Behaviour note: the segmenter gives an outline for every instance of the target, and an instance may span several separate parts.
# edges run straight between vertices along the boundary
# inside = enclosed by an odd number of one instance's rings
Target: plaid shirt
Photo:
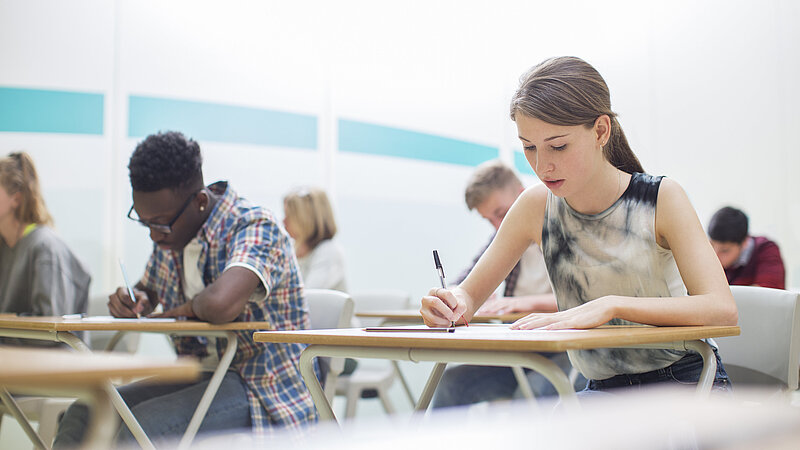
[[[516,289],[516,286],[520,271],[521,261],[517,261],[517,262],[505,279],[504,297],[513,297]],[[460,273],[454,280],[456,285],[460,284],[464,281],[475,266],[480,258],[486,251],[496,235],[496,233],[494,233],[487,244],[477,255],[473,260],[471,265]]]
[[[299,271],[289,237],[278,225],[271,212],[263,208],[254,206],[242,199],[224,182],[217,182],[208,188],[221,197],[196,236],[203,246],[197,263],[206,286],[212,283],[230,266],[244,267],[256,273],[263,285],[248,302],[236,321],[268,321],[275,330],[307,329],[309,325],[308,307],[303,297]],[[277,427],[293,427],[316,421],[317,415],[313,402],[299,372],[298,359],[305,346],[298,344],[255,343],[252,338],[252,330],[238,331],[238,348],[231,367],[238,372],[247,385],[253,426],[255,431],[262,432]],[[182,252],[161,249],[155,246],[140,284],[154,291],[166,311],[188,301],[183,292]],[[172,339],[178,354],[202,356],[207,354],[205,338],[191,337],[177,337]],[[217,344],[217,353],[221,354],[222,342]]]

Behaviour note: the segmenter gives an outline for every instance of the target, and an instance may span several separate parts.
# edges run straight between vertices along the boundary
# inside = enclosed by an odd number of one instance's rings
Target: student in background
[[[720,265],[684,190],[673,180],[643,173],[612,110],[608,88],[600,74],[584,60],[568,56],[545,60],[524,75],[511,103],[511,118],[515,121],[527,160],[543,184],[526,189],[508,212],[496,237],[464,282],[452,289],[434,288],[422,300],[421,313],[428,326],[446,326],[452,321],[468,321],[509,272],[532,242],[541,247],[560,312],[531,314],[512,324],[511,329],[585,329],[607,324],[644,324],[660,326],[701,325],[736,325],[738,312]],[[588,379],[587,390],[592,391],[665,383],[696,384],[703,367],[702,357],[692,351],[664,349],[596,349],[567,352],[573,365]],[[718,367],[713,388],[728,391],[728,377],[716,351]]]
[[[150,314],[160,303],[166,312],[154,317],[185,317],[216,323],[239,321],[269,321],[276,330],[308,329],[309,321],[298,269],[291,253],[291,241],[268,210],[251,204],[242,198],[224,180],[207,186],[203,182],[201,150],[196,142],[177,132],[166,132],[149,136],[138,144],[129,161],[133,201],[128,217],[148,228],[154,246],[143,277],[134,287],[135,302],[122,287],[109,296],[109,312],[116,317],[136,317],[137,313]],[[200,428],[200,432],[251,428],[258,433],[274,428],[300,426],[316,420],[316,411],[297,367],[302,345],[257,343],[252,340],[252,331],[242,331],[231,368],[226,374]],[[119,392],[149,437],[159,439],[183,433],[210,379],[210,372],[197,383],[158,386],[136,383],[120,387]],[[87,426],[88,412],[84,404],[75,403],[69,408],[60,423],[55,443],[57,447],[72,447],[82,441]],[[214,368],[222,352],[222,341],[210,347],[203,337],[174,337],[173,342],[179,355],[195,355]],[[131,444],[133,437],[124,424],[117,435],[117,442]]]
[[[343,249],[333,240],[337,232],[337,228],[332,208],[326,192],[320,188],[304,187],[293,190],[284,197],[284,227],[295,243],[295,252],[305,288],[330,289],[347,292],[346,274]]]
[[[527,248],[506,278],[503,296],[491,295],[477,313],[500,314],[511,312],[553,312],[557,310],[556,302],[547,274],[544,259],[538,245],[534,243]],[[435,408],[447,407],[512,398],[519,385],[510,367],[457,365],[447,368],[435,392],[431,405]],[[465,203],[470,210],[475,210],[497,230],[516,199],[524,190],[522,183],[514,171],[498,159],[481,164],[471,176],[465,191]],[[525,371],[535,397],[552,396],[557,393],[553,385],[537,372]],[[566,352],[542,354],[557,364],[566,374],[572,369]],[[470,267],[454,280],[458,285],[466,278],[486,249],[485,247],[477,256]],[[586,380],[579,376],[575,386],[584,386]]]
[[[711,218],[708,228],[708,234],[712,245],[724,269],[729,285],[752,285],[780,289],[785,289],[785,269],[778,245],[764,236],[749,236],[748,231],[748,217],[741,210],[727,206],[717,211]]]
[[[39,316],[59,315],[86,312],[91,278],[83,264],[57,235],[52,228],[53,222],[42,196],[37,173],[32,159],[26,152],[17,152],[0,159],[0,312]]]

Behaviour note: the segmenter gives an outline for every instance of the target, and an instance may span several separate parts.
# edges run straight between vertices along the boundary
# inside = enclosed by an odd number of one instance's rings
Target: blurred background
[[[467,178],[479,162],[499,157],[518,168],[528,186],[539,182],[525,161],[507,105],[522,72],[546,57],[576,55],[596,66],[611,88],[613,108],[647,172],[668,175],[686,188],[704,226],[715,210],[728,204],[743,209],[750,217],[751,232],[768,236],[779,243],[787,268],[787,289],[800,285],[800,178],[798,74],[800,70],[800,3],[789,0],[729,1],[535,1],[531,0],[382,2],[354,0],[258,1],[0,0],[0,153],[23,149],[33,154],[58,232],[92,270],[92,295],[108,294],[122,282],[116,259],[123,258],[132,277],[140,276],[152,246],[146,230],[124,218],[132,202],[126,163],[137,142],[150,133],[174,128],[197,140],[203,150],[206,183],[226,178],[242,196],[270,208],[282,220],[282,195],[295,186],[309,184],[325,187],[331,194],[348,263],[349,290],[401,289],[417,298],[438,282],[430,251],[438,248],[449,278],[456,275],[487,240],[493,229],[462,201]]]

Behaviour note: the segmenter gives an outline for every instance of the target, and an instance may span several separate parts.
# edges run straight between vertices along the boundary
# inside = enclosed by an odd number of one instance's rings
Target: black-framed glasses
[[[166,224],[158,224],[145,221],[133,216],[135,212],[134,205],[132,205],[127,215],[128,218],[146,227],[163,234],[169,234],[173,231],[171,228],[183,213],[196,195],[204,190],[204,188],[191,194],[187,199],[173,218]]]

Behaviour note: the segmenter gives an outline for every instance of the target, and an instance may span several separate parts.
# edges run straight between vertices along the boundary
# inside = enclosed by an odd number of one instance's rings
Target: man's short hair
[[[492,160],[481,164],[471,176],[465,191],[465,200],[469,210],[475,209],[489,197],[494,192],[508,187],[512,185],[522,187],[522,183],[514,171],[509,167],[499,160]]]
[[[199,184],[203,186],[202,167],[202,157],[198,143],[191,139],[185,137],[182,133],[174,131],[167,131],[147,136],[143,141],[138,144],[131,157],[128,165],[131,184],[133,191],[152,192],[167,188],[175,190],[179,190]]]
[[[708,235],[713,240],[721,242],[729,242],[740,243],[744,241],[748,234],[748,218],[741,210],[728,206],[726,206],[717,211],[712,217],[708,226]]]

